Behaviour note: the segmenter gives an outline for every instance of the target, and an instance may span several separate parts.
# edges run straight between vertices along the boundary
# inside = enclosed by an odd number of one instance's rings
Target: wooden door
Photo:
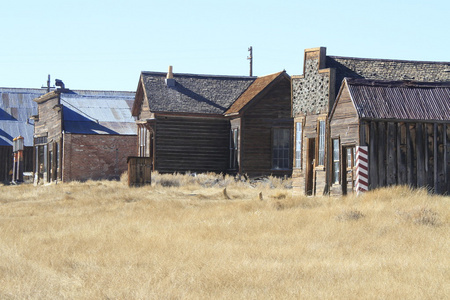
[[[305,191],[306,195],[313,195],[314,193],[314,175],[315,153],[315,138],[308,138],[307,141],[306,166]]]
[[[342,191],[344,195],[353,192],[355,189],[355,181],[356,179],[355,168],[356,152],[355,154],[356,147],[353,145],[349,146],[344,146],[342,153],[343,156],[342,161],[343,166],[342,171],[343,169],[342,176]]]

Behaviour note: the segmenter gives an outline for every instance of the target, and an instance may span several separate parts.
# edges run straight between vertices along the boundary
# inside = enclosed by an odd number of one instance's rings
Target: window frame
[[[326,119],[324,118],[319,118],[317,121],[317,146],[316,158],[317,156],[316,163],[316,167],[325,167],[326,159],[326,126],[327,128]],[[323,123],[323,127],[321,126]]]
[[[290,128],[282,127],[276,127],[272,129],[272,142],[271,146],[272,154],[272,170],[291,170],[291,158],[292,138],[291,136],[292,132]],[[280,137],[279,132],[283,132],[282,139],[287,138],[287,146],[281,145],[279,137]],[[286,140],[282,140],[282,144],[285,144]],[[287,131],[287,137],[284,135]],[[280,165],[280,160],[282,162]],[[281,152],[281,156],[279,155]]]
[[[303,137],[303,121],[299,121],[301,122],[295,122],[295,147],[294,151],[295,153],[294,168],[298,169],[302,169],[303,160],[302,157]]]
[[[341,163],[340,159],[341,151],[340,138],[338,137],[336,138],[332,138],[332,183],[335,184],[340,184],[341,182]]]
[[[229,162],[229,169],[232,170],[237,170],[239,165],[238,157],[239,149],[239,129],[238,127],[236,128],[232,128],[230,131],[230,136],[229,149],[230,153]]]

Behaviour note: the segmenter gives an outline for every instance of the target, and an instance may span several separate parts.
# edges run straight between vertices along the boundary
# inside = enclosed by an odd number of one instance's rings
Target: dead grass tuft
[[[342,212],[336,217],[338,221],[356,221],[364,217],[365,216],[361,211],[354,209],[350,209]]]
[[[412,223],[418,225],[432,226],[432,227],[441,225],[443,221],[441,221],[438,213],[429,208],[423,207],[417,207],[410,210],[403,211],[397,210],[396,214],[404,220],[404,221]]]

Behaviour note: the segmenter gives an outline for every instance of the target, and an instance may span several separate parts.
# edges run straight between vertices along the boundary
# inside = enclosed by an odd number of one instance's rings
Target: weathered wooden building
[[[441,82],[450,81],[450,62],[429,62],[398,60],[357,58],[332,56],[326,56],[326,47],[305,49],[304,56],[303,76],[292,76],[292,111],[294,119],[294,159],[293,176],[294,192],[300,194],[317,195],[329,193],[333,174],[332,169],[333,164],[332,147],[330,133],[329,115],[342,82],[345,77],[352,78],[361,78],[377,80],[412,80],[426,82]]]
[[[441,194],[450,193],[450,82],[442,83],[433,83],[402,81],[381,81],[345,78],[330,115],[330,133],[332,149],[332,179],[330,185],[332,194],[345,194],[355,190],[356,175],[354,151],[356,146],[366,146],[368,151],[368,189],[393,185],[408,185],[414,187],[424,187]]]
[[[131,115],[131,107],[134,100],[135,92],[101,91],[74,91],[67,89],[59,89],[35,99],[38,106],[38,114],[34,117],[35,121],[34,134],[35,160],[35,182],[69,181],[78,180],[82,181],[90,179],[118,179],[122,173],[127,170],[127,157],[136,154],[136,125],[134,119]]]
[[[271,175],[278,176],[290,176],[292,172],[292,121],[290,105],[290,78],[285,71],[257,78],[231,106],[224,115],[230,119],[231,128],[230,151],[231,169],[235,168],[239,174],[247,174],[251,176]]]
[[[285,140],[291,141],[291,132],[292,120],[290,116],[290,78],[285,72],[259,77],[182,74],[173,74],[170,67],[169,73],[153,72],[141,72],[132,113],[137,119],[138,131],[138,152],[140,156],[152,158],[153,169],[162,172],[194,172],[245,173],[251,176],[264,175],[282,175],[291,173],[291,156],[277,149],[283,149]],[[283,154],[288,161],[282,159]]]
[[[19,136],[24,137],[24,142],[25,146],[24,153],[24,172],[33,172],[33,132],[34,130],[33,121],[28,118],[37,113],[37,104],[32,100],[44,94],[46,90],[40,89],[16,88],[0,88],[0,182],[10,182],[12,178],[11,174],[13,167],[13,139]]]

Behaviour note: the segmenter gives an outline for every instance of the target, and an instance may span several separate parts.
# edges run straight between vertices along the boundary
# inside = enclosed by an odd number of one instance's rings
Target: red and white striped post
[[[369,175],[368,170],[368,147],[366,146],[357,146],[356,149],[356,190],[358,195],[363,192],[369,191],[368,190]]]

